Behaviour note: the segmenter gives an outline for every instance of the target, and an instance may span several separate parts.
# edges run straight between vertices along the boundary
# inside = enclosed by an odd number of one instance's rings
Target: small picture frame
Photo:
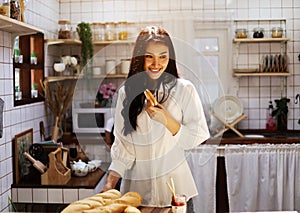
[[[14,183],[17,184],[26,176],[30,174],[30,168],[31,164],[23,155],[24,152],[29,152],[30,147],[33,143],[33,130],[32,128],[27,130],[16,135],[15,136],[13,146],[13,151],[14,159],[13,157],[14,163]]]

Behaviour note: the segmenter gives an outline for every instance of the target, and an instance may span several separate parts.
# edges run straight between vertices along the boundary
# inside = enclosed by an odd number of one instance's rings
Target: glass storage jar
[[[253,31],[253,38],[263,38],[264,36],[264,29],[260,27],[256,27],[258,28],[254,28]]]
[[[105,40],[107,41],[111,41],[116,40],[116,23],[112,22],[106,22],[105,25]]]
[[[71,24],[69,20],[59,20],[58,22],[59,26],[58,39],[70,39],[71,37],[71,28],[70,24]]]
[[[238,38],[247,38],[247,30],[245,29],[236,29],[235,34],[237,39]]]
[[[10,5],[9,0],[3,0],[1,5],[0,8],[0,15],[4,15],[5,16],[10,17]]]
[[[92,32],[92,36],[94,41],[100,41],[104,40],[104,31],[105,27],[104,23],[100,22],[94,22],[91,24]]]
[[[123,22],[118,22],[117,27],[118,35],[118,39],[121,40],[127,40],[128,38],[128,33],[127,22],[125,21],[121,21]]]
[[[273,27],[272,30],[272,38],[282,38],[283,34],[283,28],[279,27]]]

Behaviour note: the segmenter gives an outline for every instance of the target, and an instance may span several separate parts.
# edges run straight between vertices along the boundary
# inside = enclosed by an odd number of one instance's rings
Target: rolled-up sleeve
[[[125,93],[123,88],[119,90],[117,103],[115,111],[115,119],[114,130],[115,140],[112,146],[111,151],[112,162],[108,170],[112,170],[120,174],[122,178],[123,177],[126,170],[131,168],[135,160],[135,150],[134,145],[131,140],[127,140],[130,136],[131,135],[124,136],[123,134],[124,122],[123,118],[121,114],[121,111],[123,107],[123,101],[125,97]]]
[[[175,139],[183,149],[190,149],[195,147],[207,140],[210,136],[210,135],[203,108],[202,104],[197,91],[192,83],[187,80],[181,89],[180,87],[180,91],[179,95],[182,97],[179,100],[181,101],[182,113],[182,117],[181,126],[179,130],[175,136],[174,135]]]

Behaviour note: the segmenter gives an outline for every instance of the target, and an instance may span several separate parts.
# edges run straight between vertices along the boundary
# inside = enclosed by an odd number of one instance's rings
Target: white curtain
[[[300,211],[300,144],[282,144],[278,145],[267,144],[263,145],[229,145],[225,147],[225,160],[227,175],[227,180],[229,203],[229,208],[231,212],[262,211],[290,211],[295,210]]]
[[[198,192],[198,196],[193,198],[194,211],[197,213],[215,213],[216,211],[216,179],[217,157],[217,146],[202,145],[186,153],[187,159],[191,169],[197,188]]]

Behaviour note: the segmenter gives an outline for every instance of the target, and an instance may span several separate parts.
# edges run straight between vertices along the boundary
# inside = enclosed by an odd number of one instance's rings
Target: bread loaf
[[[82,200],[74,201],[63,210],[62,213],[80,213],[84,211],[85,210],[90,210],[107,205],[111,203],[116,199],[121,197],[122,196],[120,192],[118,190],[112,189],[102,193],[99,193],[91,197],[86,198]]]
[[[131,206],[128,206],[124,211],[124,213],[141,213],[141,211],[135,207]]]
[[[83,213],[123,213],[124,211],[128,206],[124,204],[111,203],[111,204],[104,206],[88,210],[84,210]]]
[[[151,103],[152,106],[156,106],[158,103],[154,96],[151,92],[151,90],[150,92],[147,88],[144,92],[145,95],[147,100]]]
[[[126,208],[128,213],[141,213],[137,208],[127,209],[129,207],[139,207],[142,203],[142,197],[139,193],[135,192],[129,192],[121,196],[120,192],[114,189],[101,193],[97,194],[93,196],[82,199],[83,200],[74,201],[63,210],[62,213],[100,213],[98,212],[105,213],[124,213]]]
[[[122,197],[115,200],[114,203],[118,203],[125,204],[129,206],[132,206],[137,207],[141,205],[142,203],[142,197],[139,193],[135,192],[127,192],[127,193],[122,196]]]

